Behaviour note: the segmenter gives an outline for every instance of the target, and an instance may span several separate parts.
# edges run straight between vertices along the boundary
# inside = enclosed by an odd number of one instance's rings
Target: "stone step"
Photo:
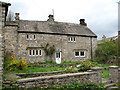
[[[106,83],[105,88],[109,88],[115,86],[115,83],[109,83],[111,84],[107,84]]]

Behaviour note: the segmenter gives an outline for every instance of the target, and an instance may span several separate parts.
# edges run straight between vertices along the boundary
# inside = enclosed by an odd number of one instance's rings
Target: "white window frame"
[[[40,49],[37,51],[39,52],[39,56],[42,56],[42,50]],[[40,54],[40,52],[41,52],[41,53]]]
[[[78,57],[80,56],[80,53],[79,51],[75,51],[74,53],[75,57]],[[79,52],[79,55],[77,56],[76,56],[76,52]]]
[[[33,40],[36,40],[36,35],[34,33],[33,38]]]
[[[33,35],[31,33],[29,36],[29,40],[33,40]]]
[[[68,37],[68,42],[76,42],[76,37],[74,36],[70,36],[72,37]]]
[[[85,57],[85,51],[80,51],[80,57]],[[81,52],[84,52],[84,56],[81,55]]]
[[[78,51],[75,51],[74,53],[75,57],[85,57],[86,55],[86,51],[80,51],[82,50]],[[76,56],[76,52],[79,52],[79,56]],[[81,55],[81,52],[84,52],[84,56]]]

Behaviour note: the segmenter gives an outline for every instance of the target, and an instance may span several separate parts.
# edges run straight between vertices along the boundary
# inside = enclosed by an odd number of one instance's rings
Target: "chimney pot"
[[[15,20],[20,20],[19,13],[15,13]]]
[[[85,19],[80,19],[80,25],[88,26],[87,25],[85,22]]]
[[[54,21],[54,15],[49,14],[51,15],[47,16],[50,18],[46,21]]]

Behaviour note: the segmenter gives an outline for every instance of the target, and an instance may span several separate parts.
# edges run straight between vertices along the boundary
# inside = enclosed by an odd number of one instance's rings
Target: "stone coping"
[[[59,75],[46,76],[40,77],[29,78],[23,79],[19,79],[16,81],[20,83],[25,82],[29,82],[34,81],[47,79],[51,79],[62,78],[75,76],[82,75],[80,76],[85,75],[94,74],[98,72],[81,72],[79,73],[71,73]]]

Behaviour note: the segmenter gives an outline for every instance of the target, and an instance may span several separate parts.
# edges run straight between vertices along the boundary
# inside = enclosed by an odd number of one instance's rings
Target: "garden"
[[[56,64],[52,62],[47,62],[43,63],[41,62],[31,63],[27,64],[25,58],[20,59],[22,60],[17,60],[15,56],[14,55],[5,57],[4,66],[4,77],[3,75],[4,82],[11,82],[19,80],[17,79],[31,78],[40,76],[41,77],[55,75],[57,75],[69,73],[89,72],[93,67],[102,67],[106,69],[102,70],[102,78],[108,79],[109,77],[109,71],[107,67],[115,65],[120,65],[117,63],[112,63],[111,59],[115,59],[117,58],[117,54],[115,50],[117,49],[116,44],[112,42],[108,42],[104,41],[104,42],[98,45],[96,52],[96,58],[93,60],[89,60],[78,62],[64,62],[60,64]],[[67,85],[59,86],[49,86],[46,88],[50,90],[57,89],[62,89],[75,88],[76,90],[85,88],[83,89],[89,88],[89,90],[93,90],[93,88],[99,88],[97,89],[104,88],[104,84],[98,84],[90,82],[88,83],[72,83]],[[33,89],[40,90],[38,89],[43,89],[43,87],[37,87]],[[3,89],[10,88],[14,88],[12,87],[6,87],[6,85]]]

